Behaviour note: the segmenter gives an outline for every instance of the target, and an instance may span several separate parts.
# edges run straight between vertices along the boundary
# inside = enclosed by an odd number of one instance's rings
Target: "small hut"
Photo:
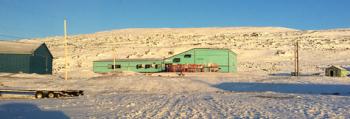
[[[333,64],[333,66],[326,68],[325,73],[326,76],[335,77],[346,77],[349,73],[350,72],[346,69],[340,66],[334,66]]]

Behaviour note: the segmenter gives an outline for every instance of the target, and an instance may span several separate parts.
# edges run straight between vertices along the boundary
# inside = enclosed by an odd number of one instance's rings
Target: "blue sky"
[[[156,28],[203,27],[226,27],[249,26],[275,26],[286,27],[305,30],[318,29],[346,28],[350,27],[350,0],[0,0],[0,39],[15,39],[41,37],[56,36],[63,34],[63,19],[66,17],[68,21],[68,30],[69,34],[83,34],[115,29],[130,28]]]

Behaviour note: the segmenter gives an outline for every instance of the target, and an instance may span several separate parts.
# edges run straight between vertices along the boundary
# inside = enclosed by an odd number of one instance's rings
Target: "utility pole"
[[[112,50],[113,52],[113,66],[112,67],[114,72],[115,72],[116,66],[116,51],[115,53],[116,49]]]
[[[64,42],[65,40],[64,46],[65,54],[64,52],[65,56],[65,80],[68,80],[68,71],[67,56],[67,51],[68,53],[67,49],[68,51],[67,46],[68,45],[67,38],[67,22],[65,18],[64,20]]]
[[[295,76],[299,76],[300,72],[299,63],[299,41],[297,40],[295,44],[295,56],[294,61],[295,59],[294,63],[295,61],[294,66],[295,64],[294,73],[295,71]]]

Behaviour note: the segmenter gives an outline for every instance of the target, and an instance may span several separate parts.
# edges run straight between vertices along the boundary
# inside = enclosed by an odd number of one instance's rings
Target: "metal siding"
[[[121,65],[121,69],[116,69],[116,71],[125,71],[146,72],[160,72],[165,70],[165,65],[163,65],[169,63],[176,64],[202,64],[207,66],[209,64],[218,64],[220,69],[220,72],[236,72],[237,70],[237,59],[236,54],[229,50],[225,49],[196,49],[196,48],[181,53],[168,58],[163,61],[126,61],[120,62],[116,61],[116,64],[120,64]],[[103,72],[111,72],[114,70],[112,69],[108,69],[108,65],[113,65],[113,61],[99,62],[93,62],[93,71],[96,72],[102,73]],[[140,69],[136,69],[136,65],[139,64],[154,64],[152,63],[161,64],[161,68],[157,69],[152,68],[146,69],[142,68]],[[181,58],[180,62],[173,62],[174,57],[175,58]],[[183,57],[187,54],[191,54],[191,58],[185,58]]]
[[[196,49],[196,48],[173,56],[167,59],[165,59],[165,63],[182,64],[202,64],[206,66],[208,66],[208,64],[218,64],[220,68],[220,72],[236,72],[237,70],[237,64],[236,53],[235,55],[232,51],[224,49],[202,49],[200,48]],[[181,59],[180,62],[177,63],[173,62],[174,57],[175,58],[179,58]],[[185,53],[186,54],[192,54],[192,57],[190,58],[184,58]]]
[[[28,73],[31,71],[29,70],[30,64],[30,55],[26,54],[0,54],[0,72],[18,73],[19,72]]]
[[[52,74],[52,56],[50,52],[44,43],[40,47],[35,50],[34,54],[35,55],[31,57],[31,62],[30,71],[31,73],[46,74]]]
[[[115,70],[107,68],[109,67],[107,66],[112,65],[114,64],[113,61],[107,61],[105,62],[94,62],[93,65],[93,71],[97,73],[103,73],[117,71],[125,71],[142,72],[159,72],[164,71],[164,68],[163,61],[126,61],[120,62],[116,61],[115,64],[117,65],[121,65],[121,68],[119,69],[115,69]],[[157,64],[160,66],[156,69],[157,68],[141,68],[137,69],[136,66],[138,64]]]
[[[194,64],[195,60],[193,59],[195,58],[194,49],[188,51],[186,51],[182,53],[175,55],[165,60],[165,63],[182,64]],[[191,54],[191,58],[185,58],[183,57],[187,54]],[[172,61],[176,58],[180,58],[180,62],[174,62]]]
[[[237,58],[235,53],[234,55],[234,53],[229,51],[229,64],[230,68],[229,66],[229,72],[237,72]]]
[[[45,74],[47,73],[46,68],[46,58],[41,56],[31,56],[30,59],[30,73]]]
[[[195,55],[196,59],[195,60],[196,64],[205,64],[203,65],[208,66],[210,64],[215,64],[219,65],[220,70],[218,71],[221,72],[228,72],[228,56],[227,51],[223,50],[211,49],[195,49]]]

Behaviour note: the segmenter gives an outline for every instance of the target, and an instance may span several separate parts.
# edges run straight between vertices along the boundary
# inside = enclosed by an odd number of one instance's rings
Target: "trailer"
[[[2,94],[25,94],[34,95],[36,99],[45,98],[52,98],[69,97],[75,97],[84,95],[84,91],[82,90],[27,90],[9,89],[0,89],[0,98]]]

